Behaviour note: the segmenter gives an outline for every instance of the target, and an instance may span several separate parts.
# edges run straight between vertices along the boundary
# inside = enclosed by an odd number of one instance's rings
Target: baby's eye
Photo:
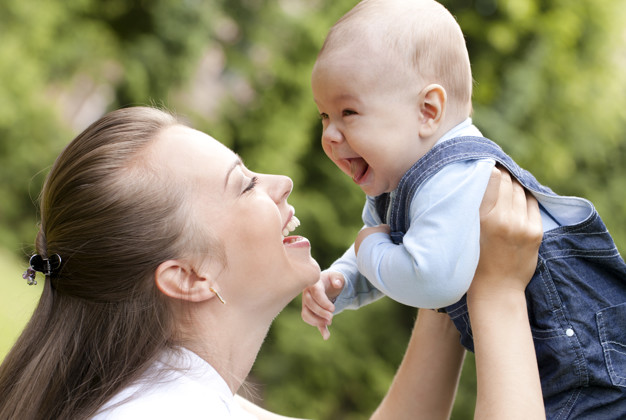
[[[357,112],[353,110],[349,109],[346,109],[342,111],[342,114],[344,117],[353,115],[357,115]]]
[[[242,193],[243,194],[250,191],[257,185],[258,181],[258,177],[256,176],[254,176],[251,180],[247,187],[246,187]]]
[[[320,112],[319,117],[321,120],[325,120],[329,118],[328,114],[326,113],[321,113]]]

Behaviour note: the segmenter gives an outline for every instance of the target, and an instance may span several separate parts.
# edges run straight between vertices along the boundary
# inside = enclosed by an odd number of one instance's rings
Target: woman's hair
[[[40,198],[41,223],[36,242],[36,252],[45,258],[56,253],[63,259],[59,274],[46,277],[43,293],[30,321],[0,367],[0,419],[77,419],[90,417],[109,399],[143,372],[165,346],[173,346],[175,337],[172,313],[166,299],[158,290],[154,281],[155,270],[162,261],[185,256],[183,249],[208,246],[197,240],[189,242],[193,234],[185,185],[174,185],[166,173],[154,163],[150,146],[164,129],[179,123],[171,114],[151,108],[137,107],[111,112],[89,127],[68,145],[55,162],[47,178]]]

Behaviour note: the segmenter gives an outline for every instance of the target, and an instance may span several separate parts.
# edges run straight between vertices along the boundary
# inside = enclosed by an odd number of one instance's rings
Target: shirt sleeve
[[[359,272],[357,261],[353,243],[348,250],[337,260],[332,264],[328,271],[333,271],[340,272],[344,277],[345,282],[342,291],[337,297],[335,301],[335,314],[347,309],[357,309],[375,301],[384,296],[382,292],[369,282],[367,278]],[[376,213],[371,211],[373,202],[373,197],[367,197],[367,201],[363,210],[362,217],[365,227],[377,226],[382,222]]]
[[[455,303],[468,291],[478,263],[480,231],[479,208],[495,162],[491,159],[458,162],[447,166],[420,187],[412,200],[410,208],[410,226],[401,244],[395,245],[386,234],[378,233],[368,236],[361,244],[357,261],[357,267],[360,273],[366,277],[373,286],[396,301],[411,306],[423,308],[440,308]]]

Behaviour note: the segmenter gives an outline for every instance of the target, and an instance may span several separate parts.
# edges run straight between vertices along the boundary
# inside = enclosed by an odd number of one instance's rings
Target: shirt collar
[[[482,133],[480,131],[472,122],[472,118],[467,118],[462,122],[454,127],[443,135],[437,142],[436,144],[458,137],[465,136],[475,136],[482,137]]]
[[[226,401],[231,402],[234,396],[226,382],[219,373],[208,362],[192,351],[183,347],[179,347],[174,349],[166,350],[159,359],[160,363],[168,367],[174,368],[177,372],[184,372],[185,376],[205,386],[209,386],[214,390]]]

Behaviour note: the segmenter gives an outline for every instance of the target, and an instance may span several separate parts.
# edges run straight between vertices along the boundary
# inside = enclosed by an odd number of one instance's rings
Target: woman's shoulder
[[[209,413],[211,418],[222,419],[230,418],[228,407],[216,394],[199,394],[194,397],[177,393],[171,393],[151,390],[150,392],[132,398],[117,404],[108,404],[93,417],[94,420],[108,420],[142,418],[159,419],[172,419],[176,418],[187,419],[205,419]]]
[[[213,367],[188,350],[167,352],[145,372],[139,380],[121,391],[102,407],[92,419],[103,420],[138,418],[164,419],[177,418],[189,419],[204,418],[210,413],[212,418],[220,419],[232,418],[233,395],[225,382]]]

